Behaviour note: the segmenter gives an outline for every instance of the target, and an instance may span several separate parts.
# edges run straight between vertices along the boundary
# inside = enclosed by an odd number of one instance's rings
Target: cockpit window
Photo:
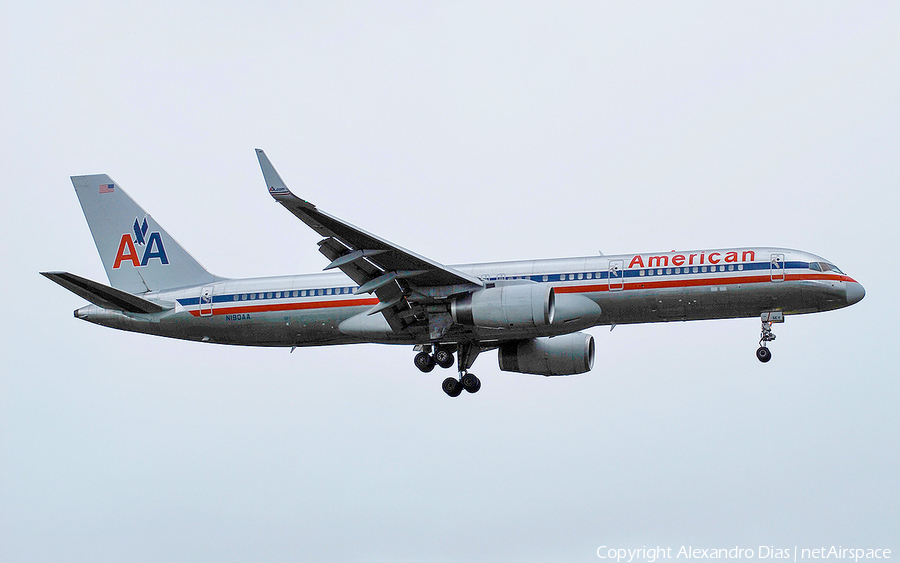
[[[809,266],[811,270],[826,272],[833,272],[841,275],[845,275],[840,269],[833,264],[825,262],[810,262]]]

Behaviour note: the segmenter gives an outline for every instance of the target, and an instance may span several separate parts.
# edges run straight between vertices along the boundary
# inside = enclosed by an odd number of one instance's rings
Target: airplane
[[[496,349],[501,371],[548,376],[578,375],[592,370],[595,352],[594,337],[581,331],[594,327],[640,323],[759,317],[762,326],[756,357],[764,364],[772,358],[767,344],[775,339],[771,324],[784,322],[785,316],[833,310],[855,304],[865,296],[865,289],[831,262],[808,252],[783,248],[754,247],[498,262],[446,266],[397,245],[325,212],[290,191],[262,149],[255,150],[270,196],[321,236],[319,250],[329,261],[324,273],[241,279],[222,278],[207,271],[107,174],[70,177],[109,279],[109,286],[63,271],[40,273],[91,303],[73,311],[76,318],[115,329],[208,343],[289,348],[359,343],[413,345],[415,366],[423,372],[457,366],[458,377],[446,377],[441,388],[450,397],[479,391],[482,381],[469,371],[479,354]]]

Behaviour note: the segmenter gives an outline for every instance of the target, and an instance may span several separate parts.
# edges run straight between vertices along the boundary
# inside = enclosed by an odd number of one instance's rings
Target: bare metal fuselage
[[[357,287],[343,274],[320,274],[224,280],[205,285],[143,294],[142,298],[172,307],[162,312],[149,314],[121,312],[90,305],[77,310],[74,316],[94,323],[118,329],[181,339],[233,345],[294,347],[371,342],[414,344],[470,342],[493,343],[566,333],[598,325],[754,317],[769,311],[798,314],[832,310],[852,304],[861,298],[861,285],[841,273],[812,270],[811,265],[825,260],[809,253],[780,248],[745,248],[714,251],[608,256],[459,265],[454,269],[481,278],[487,288],[509,284],[549,284],[558,295],[575,294],[584,296],[599,305],[602,314],[588,323],[538,328],[492,328],[453,325],[439,340],[430,339],[427,330],[364,336],[342,328],[342,323],[354,317],[366,318],[366,313],[379,303],[375,296],[353,294]]]

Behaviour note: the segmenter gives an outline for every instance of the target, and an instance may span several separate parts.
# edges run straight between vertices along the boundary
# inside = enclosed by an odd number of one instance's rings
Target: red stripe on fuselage
[[[684,279],[678,280],[650,281],[647,276],[636,282],[632,281],[624,283],[624,290],[671,288],[680,288],[704,286],[711,286],[758,283],[772,283],[771,273],[767,275]],[[610,291],[608,282],[600,284],[569,286],[554,286],[554,291],[558,293],[586,293]],[[840,276],[824,274],[786,274],[785,281],[825,280],[855,282],[850,276]],[[618,288],[618,284],[613,283]]]
[[[230,306],[225,307],[221,306],[217,307],[213,307],[212,314],[214,315],[269,312],[344,307],[371,306],[377,305],[380,301],[376,298],[361,298],[355,299],[293,303],[284,303],[264,305]],[[200,316],[200,310],[191,310],[190,313],[194,316]]]

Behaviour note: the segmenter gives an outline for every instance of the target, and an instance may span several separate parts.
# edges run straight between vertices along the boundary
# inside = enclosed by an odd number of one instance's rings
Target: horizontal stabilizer
[[[165,307],[129,293],[67,272],[40,272],[44,276],[92,303],[106,309],[111,309],[134,313],[158,313],[164,311]]]

